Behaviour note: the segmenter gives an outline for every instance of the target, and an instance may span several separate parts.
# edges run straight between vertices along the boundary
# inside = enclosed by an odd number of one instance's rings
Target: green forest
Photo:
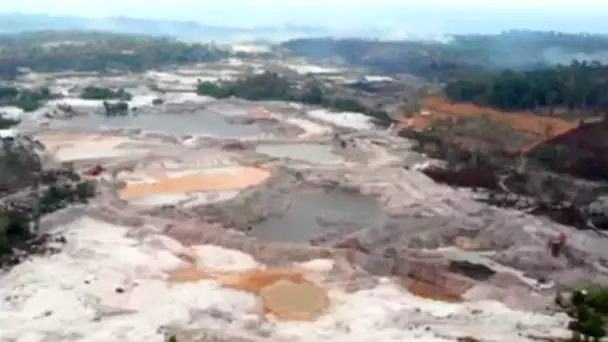
[[[448,83],[445,87],[445,94],[450,100],[458,102],[471,102],[481,105],[490,106],[507,110],[528,110],[535,111],[542,108],[547,109],[550,114],[557,108],[585,111],[597,115],[608,112],[608,67],[598,62],[589,63],[576,61],[569,65],[525,71],[506,70],[498,72],[480,74]]]
[[[285,78],[275,73],[269,72],[248,77],[232,82],[219,85],[214,83],[206,82],[199,83],[197,90],[197,94],[223,98],[236,97],[254,101],[270,100],[298,102],[310,105],[317,105],[341,111],[358,112],[368,115],[376,119],[378,124],[384,124],[388,125],[392,120],[385,111],[374,108],[370,108],[353,98],[337,97],[321,86],[317,84],[310,84],[303,88],[296,87]]]
[[[17,76],[20,69],[27,68],[35,71],[48,72],[72,70],[79,71],[141,71],[159,66],[186,63],[206,62],[228,57],[229,53],[209,45],[195,44],[189,44],[170,38],[156,38],[117,34],[93,32],[67,31],[41,31],[15,34],[0,35],[0,49],[2,53],[0,60],[0,78],[11,79]]]
[[[87,86],[81,93],[80,97],[84,99],[97,100],[106,100],[117,99],[123,101],[128,101],[132,99],[132,95],[121,88],[117,90],[114,90],[106,87],[92,86]]]
[[[52,93],[48,88],[32,89],[21,89],[14,87],[0,86],[0,106],[14,106],[22,109],[25,111],[33,111],[39,108],[47,101],[59,97]]]
[[[386,41],[359,39],[307,38],[287,41],[281,45],[296,55],[314,58],[339,59],[351,65],[366,67],[379,72],[392,73],[407,73],[430,80],[451,81],[472,73],[498,71],[503,69],[524,70],[531,70],[553,66],[559,64],[567,65],[574,59],[607,62],[608,36],[551,32],[521,31],[509,31],[499,34],[480,34],[447,36],[440,40],[417,41],[413,40]]]

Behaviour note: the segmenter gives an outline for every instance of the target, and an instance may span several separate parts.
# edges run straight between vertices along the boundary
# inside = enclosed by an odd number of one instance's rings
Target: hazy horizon
[[[573,32],[608,33],[608,5],[591,0],[538,2],[515,0],[508,2],[494,3],[476,0],[462,0],[457,3],[446,0],[427,0],[423,3],[391,0],[377,0],[373,2],[358,0],[335,0],[331,1],[309,0],[292,0],[288,2],[272,0],[247,1],[243,0],[226,0],[219,2],[188,0],[175,0],[156,3],[140,0],[119,1],[115,0],[58,0],[51,2],[40,0],[23,0],[17,3],[7,2],[0,4],[0,13],[66,15],[88,17],[122,17],[194,21],[204,24],[238,27],[296,25],[318,26],[334,29],[353,30],[385,28],[417,34],[466,33],[476,32],[489,33],[513,29],[550,30]]]

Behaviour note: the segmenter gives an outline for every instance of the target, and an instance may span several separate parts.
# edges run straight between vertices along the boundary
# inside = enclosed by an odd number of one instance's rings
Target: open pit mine
[[[74,76],[40,75],[33,82],[69,89],[90,83],[119,84],[133,93],[138,110],[122,117],[106,117],[100,112],[101,102],[67,97],[24,117],[15,131],[33,136],[45,147],[40,157],[46,164],[72,169],[97,183],[97,193],[91,200],[42,217],[40,230],[62,236],[66,241],[55,254],[31,256],[0,274],[0,341],[160,342],[169,336],[177,341],[349,341],[557,341],[570,336],[567,316],[554,308],[554,298],[561,285],[576,281],[594,281],[607,272],[608,249],[591,232],[575,230],[540,217],[475,201],[473,192],[437,183],[421,172],[418,166],[435,162],[411,150],[411,142],[371,123],[362,114],[340,113],[289,103],[206,98],[189,91],[190,79],[221,73],[232,76],[234,69],[217,70],[205,65],[189,68],[187,76],[171,72],[76,80]],[[562,232],[568,237],[567,250],[555,257],[547,247],[547,241]],[[153,79],[168,91],[158,92],[138,88],[137,84]],[[70,115],[54,115],[56,106],[63,103],[74,108]]]

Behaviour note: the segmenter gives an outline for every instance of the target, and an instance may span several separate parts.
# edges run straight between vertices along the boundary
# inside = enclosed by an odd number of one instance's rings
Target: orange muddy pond
[[[181,176],[172,177],[171,175],[163,174],[153,176],[154,181],[150,182],[135,184],[129,184],[119,190],[120,196],[124,199],[130,199],[145,196],[172,193],[202,191],[217,191],[242,189],[259,184],[266,180],[270,175],[269,171],[253,167],[227,167],[221,168],[207,169]]]

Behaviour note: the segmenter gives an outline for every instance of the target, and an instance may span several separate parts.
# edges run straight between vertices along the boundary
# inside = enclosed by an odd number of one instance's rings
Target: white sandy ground
[[[367,82],[391,82],[395,79],[389,76],[388,76],[368,75],[364,76],[364,77]]]
[[[137,107],[149,106],[153,105],[154,100],[158,97],[153,94],[149,94],[151,95],[135,95],[129,102],[129,104],[130,108]]]
[[[189,193],[171,193],[169,194],[163,194],[148,196],[133,198],[128,202],[135,205],[144,206],[151,206],[172,205],[176,205],[182,202],[190,199]]]
[[[320,120],[343,127],[350,128],[358,130],[363,130],[372,129],[373,125],[370,118],[360,113],[343,112],[341,113],[333,113],[329,111],[322,109],[317,110],[308,111],[308,115],[313,118]]]
[[[260,54],[263,53],[267,53],[271,51],[271,47],[269,46],[262,45],[246,44],[233,44],[229,47],[232,52],[251,53],[256,53]]]
[[[146,154],[150,150],[143,148],[126,148],[122,149],[118,146],[134,141],[125,137],[107,137],[103,139],[94,140],[86,136],[81,139],[75,140],[69,144],[58,146],[54,156],[60,161],[64,162],[84,160],[95,158],[116,158],[140,154]],[[42,139],[43,143],[48,147],[48,143]]]
[[[53,108],[62,105],[68,105],[77,108],[103,108],[103,101],[101,100],[82,99],[78,98],[63,98],[49,101],[46,105],[46,107],[51,107]]]
[[[293,117],[289,117],[284,120],[288,123],[299,127],[306,131],[299,137],[302,138],[312,136],[320,135],[331,134],[333,130],[329,127],[318,124],[309,120],[298,118]]]
[[[225,201],[229,200],[235,197],[239,194],[239,191],[218,191],[216,192],[190,192],[172,193],[138,197],[129,200],[129,203],[136,205],[152,207],[166,205],[178,205],[181,207],[187,208]]]
[[[179,68],[172,72],[175,75],[179,76],[183,76],[214,77],[233,77],[238,76],[243,74],[243,71],[236,70],[230,69],[222,69],[212,68],[212,69],[208,66],[202,65],[191,67],[185,67]],[[230,66],[230,62],[226,61],[227,66]]]
[[[295,71],[300,74],[315,74],[336,73],[342,70],[335,68],[330,68],[312,64],[285,64],[284,66]]]
[[[166,103],[173,103],[171,104],[180,103],[204,103],[216,100],[215,98],[207,96],[201,96],[193,92],[176,92],[174,93],[170,93],[165,95],[164,99]]]
[[[473,336],[488,341],[526,341],[525,334],[567,336],[564,316],[549,316],[513,311],[496,302],[481,302],[461,304],[449,304],[415,297],[386,279],[374,288],[348,294],[336,288],[330,291],[332,305],[330,311],[316,321],[307,323],[279,322],[271,318],[265,321],[259,316],[260,304],[254,295],[221,287],[213,280],[187,284],[167,284],[163,270],[173,269],[182,262],[175,255],[181,247],[178,242],[153,234],[141,241],[126,236],[127,228],[82,218],[61,228],[68,241],[62,253],[46,257],[37,257],[17,266],[0,278],[0,341],[35,342],[41,341],[66,342],[145,342],[162,341],[160,326],[200,328],[229,333],[233,336],[264,336],[267,341],[330,341],[334,342],[405,341],[454,341],[461,336]],[[249,255],[215,246],[200,246],[195,249],[200,264],[214,269],[238,271],[254,268],[257,264]],[[308,268],[322,275],[332,262],[319,260],[307,263]],[[125,293],[115,292],[120,287]]]
[[[104,100],[96,100],[76,98],[63,98],[49,101],[45,106],[47,108],[55,108],[61,105],[68,105],[74,108],[87,109],[103,108],[103,104]],[[157,96],[152,94],[153,95],[135,95],[128,103],[131,108],[135,107],[150,106],[152,105]]]
[[[154,184],[158,183],[158,179],[153,176],[142,172],[132,172],[123,170],[117,173],[116,179],[122,182],[126,182],[126,185],[149,184]]]
[[[221,80],[232,80],[241,73],[233,70],[192,70],[184,69],[181,71],[176,71],[175,73],[154,71],[150,71],[146,73],[147,77],[163,86],[178,85],[186,87],[190,87],[190,90],[194,90],[196,86],[199,82],[217,82]]]
[[[0,106],[0,116],[6,119],[18,120],[22,118],[24,114],[24,111],[20,108],[12,106]]]

